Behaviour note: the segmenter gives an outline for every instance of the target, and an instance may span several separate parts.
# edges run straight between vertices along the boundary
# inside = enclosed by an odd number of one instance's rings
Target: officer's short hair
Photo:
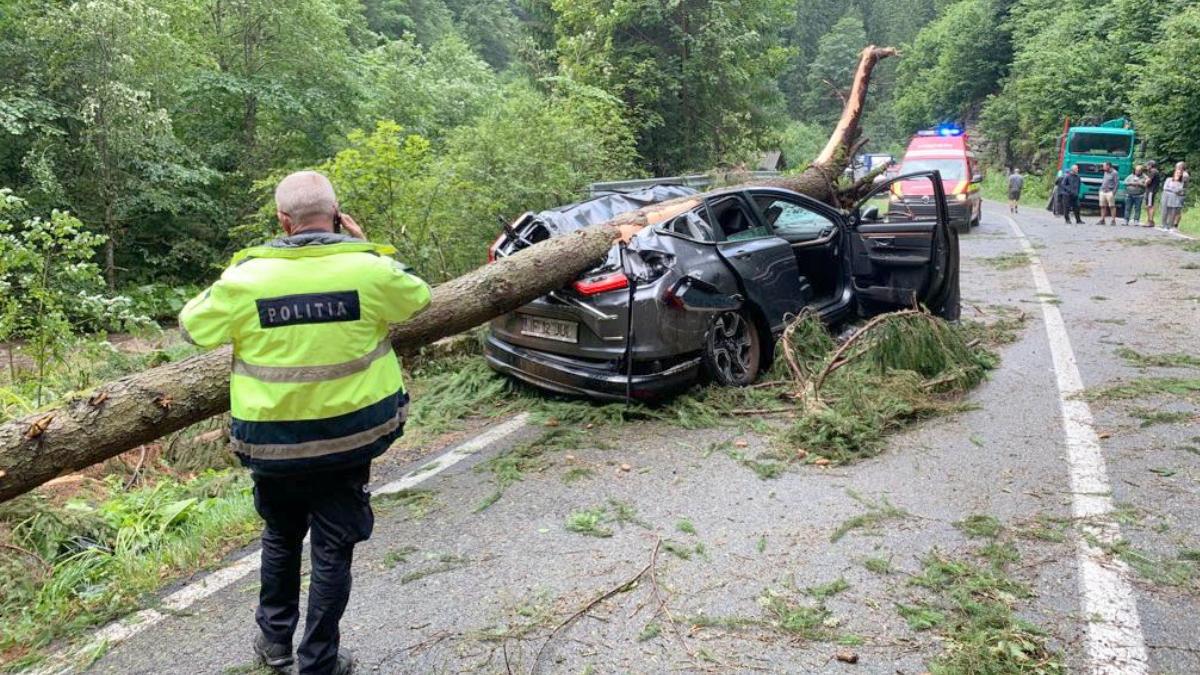
[[[275,198],[278,210],[290,216],[294,223],[303,224],[317,217],[333,217],[337,207],[337,199],[332,185],[328,178],[319,172],[311,171],[301,171],[290,174],[279,183],[275,191]]]

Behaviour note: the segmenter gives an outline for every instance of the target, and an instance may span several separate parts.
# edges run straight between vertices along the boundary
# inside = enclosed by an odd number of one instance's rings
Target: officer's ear
[[[286,235],[291,235],[294,228],[294,223],[289,215],[281,211],[277,211],[277,218]]]

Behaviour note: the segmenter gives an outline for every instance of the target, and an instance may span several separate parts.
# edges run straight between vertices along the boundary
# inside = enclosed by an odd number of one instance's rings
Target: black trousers
[[[369,463],[352,468],[291,476],[254,475],[254,498],[256,509],[265,522],[262,539],[261,588],[256,620],[267,639],[272,643],[291,645],[298,622],[301,584],[301,552],[305,533],[311,530],[311,573],[305,629],[297,651],[298,672],[304,675],[331,673],[336,663],[340,636],[338,627],[351,592],[351,567],[354,545],[370,537],[375,522],[366,485],[369,479]]]
[[[1061,201],[1062,215],[1067,223],[1072,222],[1070,217],[1073,212],[1076,223],[1081,222],[1080,211],[1080,200],[1078,196],[1066,195],[1060,197]]]

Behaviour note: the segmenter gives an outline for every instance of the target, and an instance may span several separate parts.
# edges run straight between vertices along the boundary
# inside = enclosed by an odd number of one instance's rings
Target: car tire
[[[716,315],[706,335],[703,356],[705,371],[711,380],[723,386],[742,387],[750,385],[757,379],[762,359],[762,340],[755,322],[743,311],[729,311]]]
[[[979,227],[981,223],[982,212],[982,208],[980,204],[978,211],[974,215],[970,223],[970,227],[973,228]]]

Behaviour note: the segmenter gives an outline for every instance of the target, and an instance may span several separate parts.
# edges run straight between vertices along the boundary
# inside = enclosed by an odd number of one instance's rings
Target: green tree
[[[32,47],[46,56],[37,80],[60,117],[51,125],[43,125],[23,163],[47,202],[68,207],[105,235],[104,270],[110,291],[116,288],[118,246],[130,227],[138,227],[139,218],[149,213],[177,213],[189,205],[180,196],[203,185],[209,173],[176,141],[169,112],[171,81],[186,70],[186,50],[167,30],[168,16],[141,0],[97,0],[86,3],[56,6],[37,19],[31,30]]]
[[[363,11],[370,29],[388,38],[397,39],[408,36],[420,44],[428,46],[443,38],[453,30],[454,15],[443,0],[362,0]]]
[[[796,4],[790,27],[784,33],[783,40],[791,52],[785,71],[781,76],[780,85],[787,102],[789,112],[796,117],[804,113],[807,100],[809,67],[816,55],[818,42],[832,27],[844,13],[845,3],[841,0],[812,0]]]
[[[293,0],[285,4],[269,0],[207,0],[188,9],[179,7],[178,31],[184,33],[206,66],[183,84],[183,101],[176,114],[181,133],[191,147],[204,148],[207,162],[244,184],[278,165],[310,161],[333,153],[335,139],[355,125],[360,91],[355,72],[359,64],[350,40],[351,20],[334,0]]]
[[[421,267],[420,272],[430,279],[445,280],[451,276],[447,256],[449,241],[442,240],[441,222],[432,219],[439,179],[431,172],[432,158],[430,142],[418,134],[405,134],[401,126],[391,120],[380,120],[370,134],[360,130],[352,131],[347,138],[348,145],[331,160],[317,168],[328,175],[337,188],[340,206],[370,228],[372,237],[395,244],[403,259]]]
[[[1196,78],[1200,69],[1200,6],[1193,6],[1169,18],[1162,25],[1161,37],[1140,72],[1133,99],[1133,110],[1139,134],[1150,140],[1155,151],[1171,159],[1190,159],[1194,167],[1200,159],[1200,79]]]
[[[840,114],[854,74],[859,54],[867,42],[861,14],[855,10],[844,14],[818,42],[816,51],[807,73],[807,99],[805,103],[805,110],[808,116],[825,125],[833,123]]]
[[[457,34],[451,34],[426,49],[410,39],[391,41],[371,51],[365,61],[370,67],[365,71],[370,95],[363,106],[366,119],[394,119],[407,129],[438,142],[452,129],[469,123],[485,109],[495,103],[500,87],[496,74]]]
[[[1110,37],[1116,21],[1112,7],[1083,0],[1018,0],[1011,10],[1007,27],[1011,30],[1014,55],[1008,74],[1002,81],[1001,90],[988,99],[981,114],[983,129],[989,139],[1008,146],[1016,159],[1033,164],[1046,164],[1053,158],[1064,118],[1101,120],[1126,114],[1128,108],[1126,51],[1113,45]]]
[[[48,219],[21,216],[28,204],[6,188],[0,188],[0,341],[25,339],[23,349],[34,361],[33,385],[34,403],[29,408],[40,406],[44,401],[43,392],[48,367],[61,360],[78,329],[127,328],[145,324],[147,320],[134,314],[127,298],[107,298],[103,296],[104,281],[94,260],[97,248],[102,245],[105,237],[88,231],[79,220],[62,211],[54,210]],[[18,383],[23,379],[9,350],[9,382]]]
[[[1007,32],[996,29],[1001,19],[999,2],[995,0],[962,0],[947,9],[940,17],[919,32],[898,67],[897,94],[894,103],[897,122],[909,133],[945,120],[963,121],[974,117],[974,113],[988,95],[995,91],[1011,56],[1011,48]]]
[[[637,133],[639,150],[649,171],[662,175],[740,161],[761,144],[763,132],[777,123],[783,106],[776,80],[787,65],[788,50],[781,44],[781,32],[789,23],[788,3],[778,0],[748,0],[740,2],[716,2],[688,0],[666,3],[649,0],[614,2],[607,0],[554,0],[556,47],[561,70],[577,81],[598,87],[622,100]]]

